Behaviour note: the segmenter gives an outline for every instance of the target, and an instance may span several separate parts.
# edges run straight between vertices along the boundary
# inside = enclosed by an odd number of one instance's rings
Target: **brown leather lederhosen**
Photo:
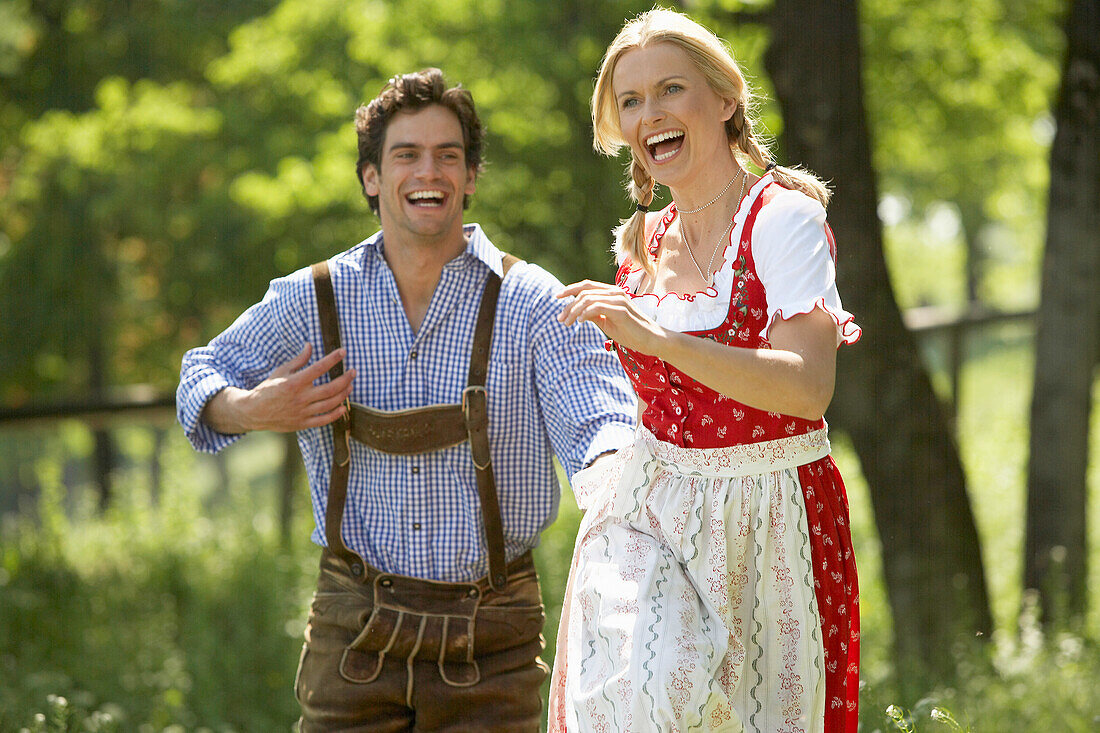
[[[358,637],[345,648],[338,673],[349,683],[368,683],[377,677],[388,654],[414,656],[427,650],[437,659],[440,678],[452,688],[477,684],[481,676],[475,656],[475,640],[485,636],[474,631],[482,587],[499,593],[507,587],[510,573],[534,574],[530,552],[506,565],[502,522],[489,449],[486,379],[493,324],[502,278],[490,271],[481,299],[472,345],[467,384],[460,403],[386,412],[349,402],[348,414],[333,424],[334,455],[325,518],[325,534],[328,547],[322,558],[322,573],[337,571],[360,588],[368,613]],[[349,442],[352,438],[383,452],[404,455],[431,452],[469,441],[475,469],[488,551],[488,576],[477,583],[442,583],[382,572],[370,566],[344,543],[341,532],[351,458]],[[312,266],[326,354],[341,347],[338,315],[327,261]],[[506,254],[503,265],[504,274],[518,259]],[[332,380],[344,373],[340,362],[329,371]],[[477,642],[491,649],[499,642],[486,638]],[[536,637],[541,629],[541,620],[533,631]]]

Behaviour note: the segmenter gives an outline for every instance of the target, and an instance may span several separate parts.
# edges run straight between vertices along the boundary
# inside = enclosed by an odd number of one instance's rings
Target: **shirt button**
[[[412,466],[411,469],[411,473],[414,474],[418,474],[420,470],[418,466]]]
[[[413,529],[417,531],[421,530],[422,526],[423,525],[419,522],[414,522],[412,526],[413,526]]]
[[[416,350],[412,350],[409,355],[409,359],[414,361],[416,360],[418,356],[418,352]]]

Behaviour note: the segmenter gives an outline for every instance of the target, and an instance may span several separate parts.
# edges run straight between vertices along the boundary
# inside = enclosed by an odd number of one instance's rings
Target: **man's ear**
[[[380,175],[376,167],[372,164],[365,164],[361,170],[360,175],[361,180],[365,193],[370,196],[378,196],[380,192]]]
[[[476,191],[476,183],[477,171],[475,166],[468,166],[467,171],[467,178],[464,190],[465,195],[472,196]]]

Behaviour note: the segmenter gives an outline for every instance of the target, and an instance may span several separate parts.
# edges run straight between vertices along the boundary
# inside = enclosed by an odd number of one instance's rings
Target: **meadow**
[[[117,477],[117,497],[107,514],[98,515],[79,458],[91,449],[84,426],[65,422],[56,429],[0,434],[6,452],[22,452],[42,489],[36,505],[4,520],[0,537],[0,731],[290,731],[298,714],[291,689],[319,552],[308,541],[311,519],[304,485],[298,493],[289,542],[279,540],[276,481],[282,443],[276,436],[251,435],[230,449],[226,458],[229,484],[223,489],[217,462],[193,453],[176,429],[162,448],[163,483],[158,497],[151,496],[147,464],[153,441],[150,428],[136,425],[117,431],[124,464]],[[881,543],[857,460],[841,431],[834,432],[834,451],[848,485],[860,573],[863,639],[861,731],[1100,731],[1100,604],[1093,597],[1089,617],[1075,628],[1043,631],[1021,586],[1032,328],[1005,324],[972,338],[962,379],[957,429],[979,528],[996,625],[993,637],[944,650],[958,672],[952,680],[919,679],[898,665],[891,649],[891,619],[879,563]],[[552,662],[556,624],[579,514],[566,487],[561,514],[536,552],[547,610],[547,662]],[[1100,466],[1091,466],[1091,588],[1100,587]],[[1093,424],[1093,455],[1100,455],[1100,411]],[[926,343],[926,355],[933,366],[942,357],[934,340]]]

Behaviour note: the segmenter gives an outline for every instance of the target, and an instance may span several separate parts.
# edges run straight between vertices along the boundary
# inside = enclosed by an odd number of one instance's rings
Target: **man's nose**
[[[431,155],[425,155],[419,160],[416,171],[419,176],[426,178],[432,178],[437,177],[442,169],[440,161]]]

